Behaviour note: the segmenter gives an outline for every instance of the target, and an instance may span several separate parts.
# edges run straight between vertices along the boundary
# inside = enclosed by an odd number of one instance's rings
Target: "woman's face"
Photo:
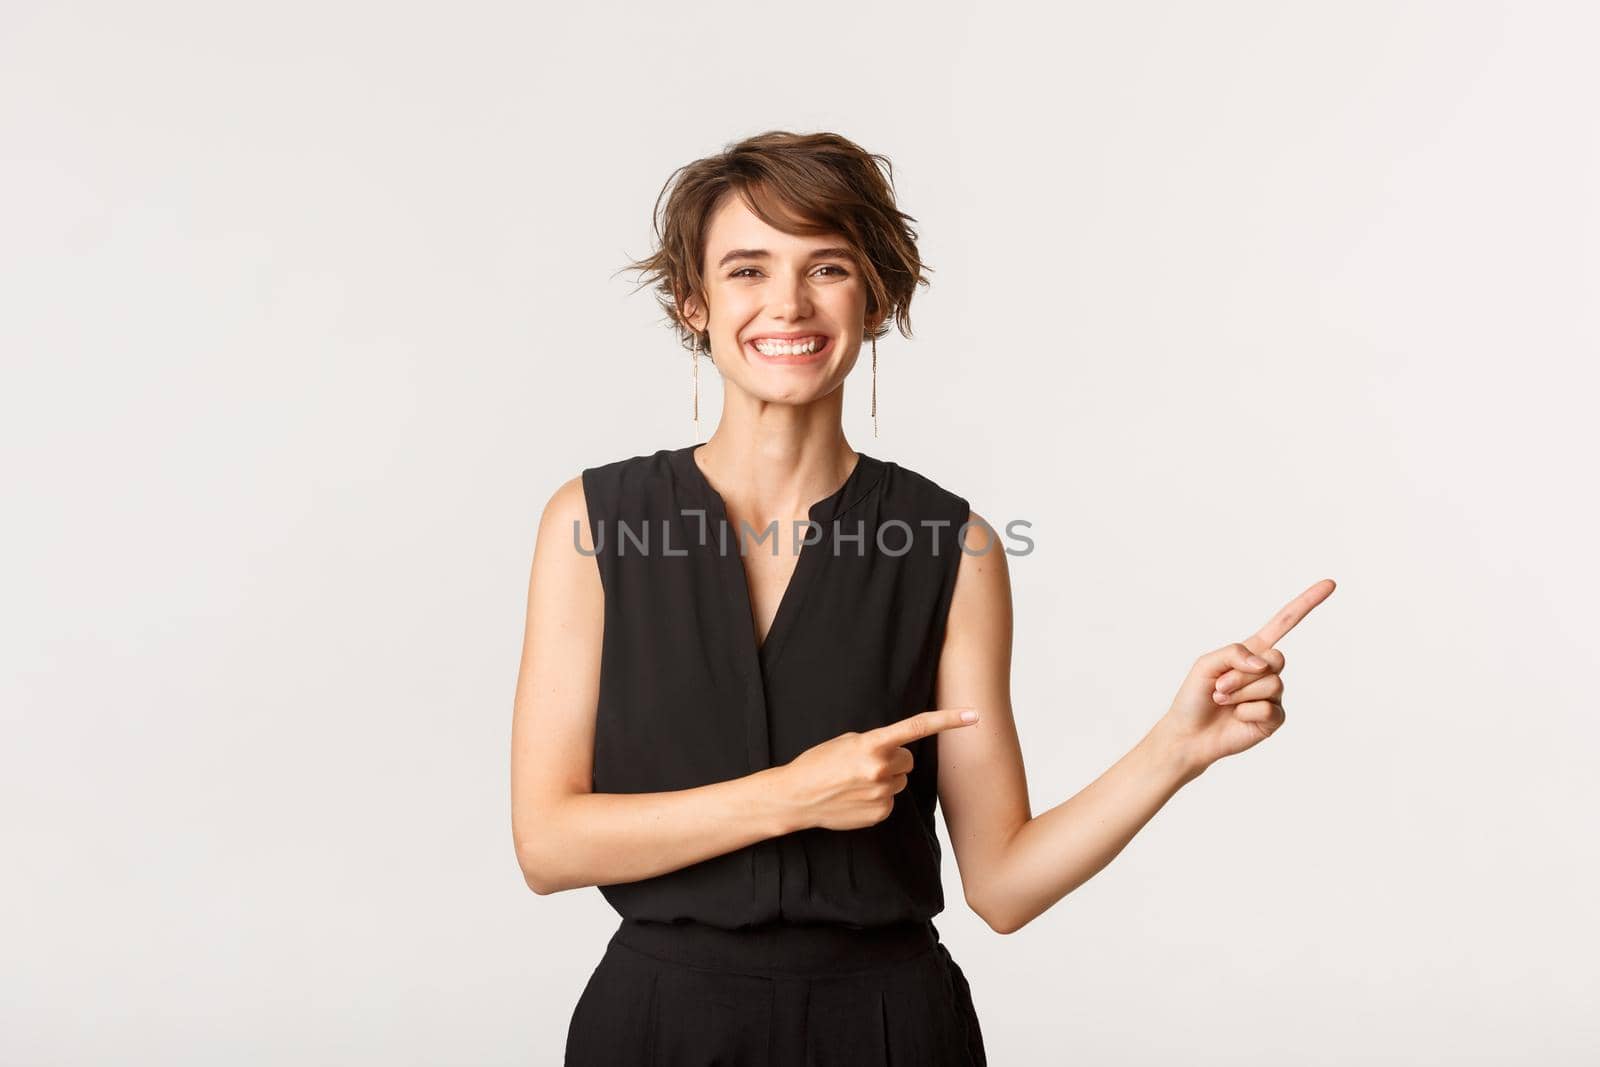
[[[696,307],[690,325],[709,331],[712,356],[723,378],[759,400],[802,405],[829,394],[843,382],[860,353],[868,291],[844,238],[839,235],[794,236],[772,227],[755,215],[738,195],[730,195],[714,213],[708,231],[703,267],[710,317]]]

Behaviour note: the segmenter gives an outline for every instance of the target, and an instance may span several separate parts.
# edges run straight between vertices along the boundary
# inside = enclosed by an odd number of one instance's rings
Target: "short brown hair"
[[[722,153],[686,164],[672,174],[658,196],[654,213],[656,246],[652,254],[625,267],[643,275],[640,286],[655,283],[657,301],[686,348],[695,335],[683,318],[682,301],[693,295],[706,308],[702,265],[710,219],[727,195],[738,194],[759,218],[784,232],[795,234],[840,233],[856,253],[868,290],[867,320],[879,319],[869,337],[883,337],[892,318],[906,337],[911,335],[909,306],[917,284],[929,285],[916,243],[915,218],[898,210],[895,201],[892,164],[885,156],[869,153],[843,136],[826,132],[799,134],[774,130],[728,145]]]

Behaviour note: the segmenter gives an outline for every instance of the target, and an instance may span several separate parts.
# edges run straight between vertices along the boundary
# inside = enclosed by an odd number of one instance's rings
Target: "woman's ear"
[[[706,317],[698,299],[693,296],[688,296],[679,299],[680,319],[683,324],[696,333],[704,333],[706,326]]]

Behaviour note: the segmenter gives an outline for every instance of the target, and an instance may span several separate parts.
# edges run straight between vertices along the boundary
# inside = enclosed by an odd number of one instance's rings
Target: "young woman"
[[[587,467],[551,496],[537,535],[512,740],[513,837],[527,884],[539,894],[596,885],[623,918],[576,1004],[566,1039],[567,1064],[984,1065],[984,1044],[967,982],[930,920],[943,909],[935,809],[942,804],[967,903],[998,933],[1015,932],[1103,868],[1176,791],[1218,759],[1256,744],[1283,723],[1283,655],[1271,646],[1334,588],[1326,579],[1296,598],[1255,635],[1199,657],[1168,712],[1130,752],[1073,799],[1033,816],[1009,696],[1011,609],[1004,545],[964,498],[905,466],[852,449],[841,427],[844,384],[867,342],[874,344],[893,322],[909,337],[909,301],[925,275],[910,217],[896,208],[889,162],[836,135],[768,132],[678,170],[658,204],[656,251],[635,265],[648,278],[695,365],[707,354],[724,381],[723,413],[709,441]]]

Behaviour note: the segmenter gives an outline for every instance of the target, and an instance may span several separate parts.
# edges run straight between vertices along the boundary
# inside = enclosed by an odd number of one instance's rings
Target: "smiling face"
[[[691,300],[685,307],[692,327],[709,333],[711,354],[725,381],[763,401],[801,405],[829,394],[842,383],[860,354],[868,290],[846,240],[839,234],[794,235],[775,228],[756,215],[738,194],[728,196],[709,220],[702,272],[711,316]]]

